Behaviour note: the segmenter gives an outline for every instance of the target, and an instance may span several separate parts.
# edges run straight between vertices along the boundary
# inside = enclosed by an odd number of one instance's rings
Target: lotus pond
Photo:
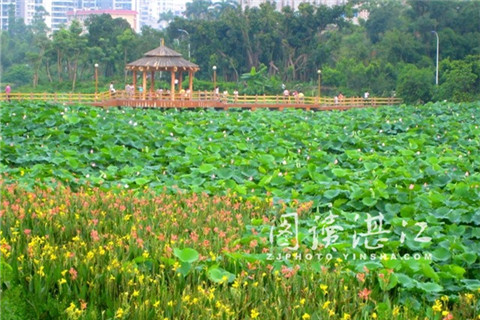
[[[371,319],[478,319],[480,312],[480,104],[434,104],[350,110],[346,112],[270,111],[180,111],[176,110],[110,109],[25,102],[1,105],[2,136],[0,141],[2,182],[1,235],[2,308],[5,319],[57,318],[86,319],[212,319]]]

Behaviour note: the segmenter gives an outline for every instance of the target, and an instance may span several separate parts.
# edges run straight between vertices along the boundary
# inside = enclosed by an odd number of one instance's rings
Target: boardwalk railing
[[[109,92],[103,92],[95,94],[75,93],[11,93],[9,96],[11,101],[41,101],[50,102],[71,104],[78,103],[83,103],[87,104],[104,101],[110,99]],[[5,93],[0,93],[0,101],[4,101],[8,99],[7,98]]]
[[[218,94],[208,91],[197,91],[190,93],[176,93],[173,98],[169,92],[152,92],[128,94],[124,91],[118,91],[114,94],[103,92],[95,94],[71,93],[10,93],[10,101],[40,101],[71,104],[88,104],[96,106],[111,107],[123,106],[128,107],[178,108],[206,108],[210,107],[227,109],[232,108],[247,108],[251,109],[264,108],[278,109],[293,108],[327,110],[338,109],[342,110],[361,107],[374,107],[400,104],[403,100],[392,97],[372,97],[368,99],[357,97],[345,98],[341,100],[328,97],[312,97],[260,95],[250,96],[246,95]],[[0,93],[0,101],[8,100],[5,93]]]

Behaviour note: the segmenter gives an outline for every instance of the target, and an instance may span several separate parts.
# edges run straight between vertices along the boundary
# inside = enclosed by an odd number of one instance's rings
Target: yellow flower
[[[139,296],[139,291],[135,290],[134,290],[132,294],[133,297],[135,297]]]
[[[175,272],[180,266],[180,263],[177,261],[175,261],[172,268]]]
[[[392,313],[393,316],[398,316],[400,312],[400,308],[399,306],[395,306]]]
[[[466,292],[465,297],[468,303],[472,302],[474,299],[474,295],[471,293],[467,293]]]
[[[372,315],[373,320],[374,319],[377,319],[377,314],[374,312]]]
[[[348,313],[344,313],[342,319],[343,320],[350,320],[351,318],[351,317]]]
[[[260,314],[256,309],[252,309],[251,312],[251,317],[252,319],[256,319],[259,315]]]
[[[335,311],[332,309],[330,309],[329,312],[329,316],[334,316],[335,315]]]
[[[170,300],[167,304],[168,306],[173,307],[174,304],[172,300]]]
[[[441,312],[442,310],[442,304],[439,300],[435,300],[435,302],[432,308],[433,311],[436,312]]]
[[[40,266],[40,268],[37,272],[37,274],[38,274],[42,277],[46,276],[45,275],[44,270],[44,266]]]
[[[122,318],[124,314],[124,310],[122,308],[118,308],[120,309],[117,309],[115,316],[115,318]]]
[[[323,305],[322,308],[323,310],[327,309],[331,302],[330,301],[326,301]]]
[[[303,298],[300,300],[300,304],[303,305],[305,304],[306,300],[307,299]]]
[[[145,250],[142,255],[142,257],[146,259],[149,258],[149,252]]]
[[[236,279],[233,284],[232,287],[235,288],[239,288],[240,284],[240,280],[238,279]]]
[[[58,280],[59,285],[61,285],[67,282],[64,278],[60,278],[62,279]]]
[[[311,318],[311,317],[308,313],[304,313],[302,317],[303,320],[307,320]]]
[[[212,261],[216,261],[216,257],[213,252],[210,251],[209,254]]]
[[[441,300],[445,302],[448,302],[449,301],[449,297],[445,295],[441,297]]]
[[[447,316],[449,313],[449,311],[448,310],[444,310],[442,313],[443,316]]]

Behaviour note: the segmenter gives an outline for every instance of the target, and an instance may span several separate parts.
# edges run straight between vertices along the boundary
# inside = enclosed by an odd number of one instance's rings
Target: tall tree
[[[119,18],[113,19],[110,15],[105,14],[101,15],[93,15],[88,18],[85,23],[88,30],[88,45],[91,47],[100,47],[105,54],[101,62],[104,66],[104,72],[105,76],[113,76],[117,70],[119,70],[123,64],[123,52],[117,50],[118,46],[118,38],[125,30],[130,29],[129,23],[124,19]]]

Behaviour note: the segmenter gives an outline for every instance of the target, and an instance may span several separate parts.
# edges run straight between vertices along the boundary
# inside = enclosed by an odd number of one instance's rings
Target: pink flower
[[[415,184],[410,184],[409,187],[410,190],[413,190],[415,186],[413,185]]]
[[[257,247],[258,243],[258,241],[256,240],[252,240],[249,245],[252,249],[253,248]]]
[[[24,234],[28,236],[29,235],[30,235],[32,230],[30,229],[24,229]]]
[[[370,295],[372,291],[367,289],[368,288],[364,288],[363,290],[358,293],[358,295],[361,299],[368,300],[369,296]]]
[[[93,241],[98,241],[100,239],[98,235],[98,232],[96,230],[92,230],[90,233],[90,235]]]
[[[72,280],[75,280],[76,279],[78,274],[76,270],[72,267],[71,269],[70,267],[69,273],[71,277]]]
[[[199,237],[197,233],[194,231],[193,230],[190,234],[190,237],[194,244],[195,243],[197,242]]]
[[[356,277],[360,282],[364,282],[365,280],[365,274],[363,273],[357,273]]]

